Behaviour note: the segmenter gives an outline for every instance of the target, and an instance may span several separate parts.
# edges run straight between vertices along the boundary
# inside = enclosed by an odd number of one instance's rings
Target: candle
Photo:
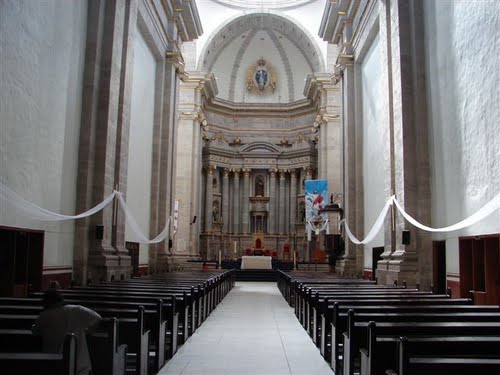
[[[219,269],[221,266],[221,250],[219,250]]]
[[[293,261],[294,269],[296,269],[296,253],[294,250],[293,255]]]
[[[237,243],[238,242],[234,241],[234,252],[235,256],[237,252]]]

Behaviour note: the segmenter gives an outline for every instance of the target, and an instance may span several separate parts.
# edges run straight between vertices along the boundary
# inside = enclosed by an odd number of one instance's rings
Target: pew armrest
[[[385,373],[387,375],[397,375],[397,371],[396,373],[395,371],[391,369],[387,369]]]
[[[113,370],[113,375],[120,375],[125,373],[126,371],[126,359],[128,348],[128,346],[124,344],[118,346],[114,359]]]

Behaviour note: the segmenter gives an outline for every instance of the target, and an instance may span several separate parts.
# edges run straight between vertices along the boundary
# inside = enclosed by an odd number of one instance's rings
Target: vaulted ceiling
[[[209,42],[204,46],[197,69],[215,74],[219,91],[218,97],[232,102],[259,103],[290,103],[304,98],[303,92],[305,80],[308,74],[324,71],[324,63],[320,50],[308,32],[285,16],[272,13],[258,13],[243,15],[227,22],[214,32]],[[249,90],[249,80],[260,60],[264,60],[266,67],[275,80],[276,86],[271,90]]]

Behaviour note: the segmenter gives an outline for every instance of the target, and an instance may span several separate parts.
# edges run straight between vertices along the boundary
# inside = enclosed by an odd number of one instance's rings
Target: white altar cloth
[[[272,257],[270,256],[244,256],[242,257],[241,268],[242,270],[247,269],[272,269]]]

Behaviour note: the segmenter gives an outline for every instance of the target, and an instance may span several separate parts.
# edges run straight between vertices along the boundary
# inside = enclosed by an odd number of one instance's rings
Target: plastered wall
[[[3,183],[27,200],[47,209],[66,214],[75,214],[76,174],[81,108],[82,81],[86,34],[87,2],[83,0],[75,2],[63,1],[2,1],[0,6],[0,175]],[[71,266],[73,261],[73,247],[74,223],[52,224],[33,221],[23,215],[15,214],[11,207],[2,206],[0,210],[0,225],[45,230],[44,266]]]
[[[429,112],[432,195],[432,227],[442,227],[456,223],[473,214],[497,194],[500,186],[500,89],[500,74],[498,52],[500,48],[500,3],[493,1],[470,2],[441,0],[424,2],[427,86]],[[498,211],[483,221],[462,231],[434,235],[434,239],[447,239],[447,259],[448,272],[458,273],[458,253],[448,248],[448,244],[456,243],[459,236],[500,232],[500,212]]]
[[[364,223],[365,233],[358,238],[364,238],[372,227],[385,204],[387,199],[384,190],[384,157],[381,147],[383,141],[382,130],[383,122],[380,114],[384,111],[381,92],[382,88],[381,75],[382,63],[379,39],[378,34],[373,41],[362,61],[359,73],[361,93],[362,125],[363,152],[362,156],[363,170],[364,202]],[[376,238],[364,248],[364,268],[371,268],[372,256],[372,247],[384,246],[384,234],[381,230]]]
[[[133,214],[144,234],[149,238],[150,212],[151,178],[152,151],[154,116],[155,88],[156,61],[141,32],[137,29],[134,46],[134,61],[130,123],[130,137],[128,161],[128,167],[127,202],[131,209]],[[148,245],[140,244],[139,264],[147,264],[149,260]],[[126,232],[126,241],[138,242],[137,238],[127,225]]]

